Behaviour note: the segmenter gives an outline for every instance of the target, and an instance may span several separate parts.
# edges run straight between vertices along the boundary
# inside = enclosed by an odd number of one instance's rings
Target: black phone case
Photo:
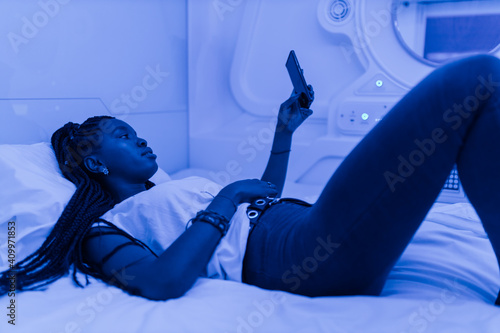
[[[291,80],[294,87],[295,93],[300,94],[299,101],[301,107],[305,108],[309,108],[314,99],[313,93],[308,89],[306,81],[303,74],[303,71],[300,66],[297,58],[295,54],[294,50],[291,50],[288,58],[286,63],[286,67],[288,71]]]

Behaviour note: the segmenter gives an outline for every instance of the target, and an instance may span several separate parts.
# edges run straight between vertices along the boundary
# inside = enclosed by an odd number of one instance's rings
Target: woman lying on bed
[[[453,165],[457,164],[462,183],[488,234],[498,259],[500,252],[500,179],[497,174],[500,169],[500,60],[490,56],[480,55],[451,63],[435,71],[409,92],[351,152],[332,176],[314,206],[298,200],[279,199],[284,184],[293,133],[312,112],[299,106],[295,95],[281,105],[269,162],[261,179],[241,180],[222,187],[204,178],[192,177],[156,185],[148,180],[157,170],[156,155],[126,122],[109,117],[93,117],[81,124],[68,123],[53,134],[52,144],[63,175],[75,184],[77,189],[42,247],[15,267],[18,290],[36,289],[60,278],[74,265],[73,276],[77,284],[76,269],[137,295],[156,300],[176,298],[186,293],[200,276],[240,281],[267,289],[282,290],[309,296],[360,295],[379,295],[390,271],[410,241],[438,195]],[[2,293],[6,292],[9,271],[2,274]],[[246,209],[251,202],[256,217],[249,221]]]

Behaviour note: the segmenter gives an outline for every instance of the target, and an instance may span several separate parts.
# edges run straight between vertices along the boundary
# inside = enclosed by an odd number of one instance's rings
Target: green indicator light
[[[369,116],[367,113],[363,113],[361,116],[362,120],[366,120],[370,117]]]

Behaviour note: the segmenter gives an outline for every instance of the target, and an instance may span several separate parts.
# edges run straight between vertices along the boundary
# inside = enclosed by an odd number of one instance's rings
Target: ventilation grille
[[[348,17],[351,13],[351,5],[349,1],[350,0],[333,0],[330,6],[329,15],[330,19],[335,22],[341,22],[347,19]]]

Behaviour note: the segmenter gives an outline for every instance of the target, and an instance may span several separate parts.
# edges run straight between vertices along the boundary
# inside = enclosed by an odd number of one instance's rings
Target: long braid
[[[77,278],[76,273],[77,268],[87,273],[82,261],[81,248],[83,237],[95,220],[116,205],[111,195],[103,189],[99,182],[87,173],[83,164],[83,158],[99,147],[102,137],[102,131],[100,126],[104,120],[114,118],[107,116],[89,118],[81,125],[69,122],[52,135],[51,142],[63,176],[76,185],[76,190],[49,235],[40,248],[23,260],[17,263],[13,269],[0,273],[0,295],[6,294],[9,289],[9,277],[13,272],[16,279],[16,289],[21,290],[35,290],[52,283],[69,272],[71,265],[73,265],[73,279],[76,284],[83,287]],[[148,180],[145,187],[148,189],[155,185]]]

